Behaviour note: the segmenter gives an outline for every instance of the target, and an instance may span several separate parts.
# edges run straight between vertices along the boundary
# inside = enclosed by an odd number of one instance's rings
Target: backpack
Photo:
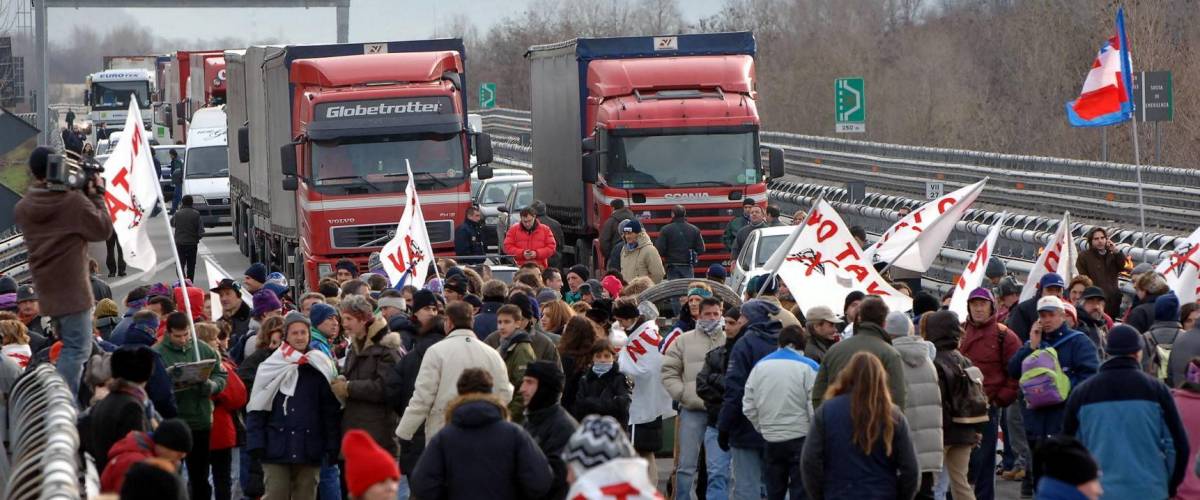
[[[1019,385],[1025,397],[1027,408],[1036,409],[1057,405],[1066,401],[1070,390],[1070,381],[1059,362],[1057,348],[1066,341],[1074,337],[1082,334],[1078,332],[1073,332],[1064,336],[1046,348],[1036,349],[1022,361]]]
[[[947,404],[948,413],[954,423],[959,424],[974,424],[988,422],[989,401],[984,390],[982,371],[971,363],[969,359],[956,352],[952,359],[938,364],[943,372],[943,377],[948,383],[948,399],[943,401]]]
[[[1173,345],[1176,340],[1179,333],[1177,328],[1169,343],[1159,343],[1155,335],[1156,329],[1152,329],[1143,335],[1146,345],[1151,347],[1150,351],[1150,355],[1147,360],[1146,372],[1160,380],[1165,381],[1169,378],[1169,362]]]

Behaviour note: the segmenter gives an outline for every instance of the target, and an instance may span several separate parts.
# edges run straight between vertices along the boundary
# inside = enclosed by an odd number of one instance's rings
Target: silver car
[[[493,178],[478,182],[479,188],[472,198],[473,204],[479,206],[484,217],[485,231],[485,243],[491,252],[498,244],[496,227],[501,213],[498,209],[507,202],[509,194],[515,185],[521,182],[531,181],[532,177],[527,174],[520,174]]]

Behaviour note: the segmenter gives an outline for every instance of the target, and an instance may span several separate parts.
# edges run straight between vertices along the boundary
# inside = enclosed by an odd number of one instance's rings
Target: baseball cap
[[[1096,286],[1092,286],[1085,289],[1082,296],[1084,300],[1096,298],[1108,300],[1103,290]]]
[[[240,286],[233,279],[225,278],[220,281],[215,287],[210,290],[212,292],[218,292],[219,290],[226,289],[232,290],[237,293],[241,292]]]
[[[1060,298],[1052,296],[1047,296],[1039,299],[1037,303],[1037,311],[1040,312],[1053,310],[1062,312],[1064,309],[1062,301]]]
[[[832,323],[841,323],[842,321],[830,307],[821,305],[811,308],[804,314],[808,322],[819,321],[824,321]]]
[[[1065,288],[1065,282],[1062,276],[1056,273],[1047,273],[1040,278],[1039,287],[1043,289],[1054,286],[1054,287]]]

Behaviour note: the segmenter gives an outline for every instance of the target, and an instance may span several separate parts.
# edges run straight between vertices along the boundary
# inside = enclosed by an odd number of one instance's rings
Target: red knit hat
[[[400,470],[395,460],[389,452],[378,445],[368,433],[358,429],[352,429],[345,433],[342,444],[342,449],[345,459],[345,475],[347,487],[351,496],[360,498],[372,486],[387,479],[400,480]]]
[[[198,321],[203,320],[205,316],[204,299],[205,301],[205,292],[200,288],[188,286],[187,289],[188,297],[191,309],[193,320]],[[183,289],[176,286],[173,290],[174,300],[176,304],[176,310],[182,312],[186,312],[183,293]]]

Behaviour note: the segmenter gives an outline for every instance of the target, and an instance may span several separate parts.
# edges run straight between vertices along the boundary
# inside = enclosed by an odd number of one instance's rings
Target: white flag
[[[406,159],[408,178],[404,211],[399,222],[395,236],[382,248],[381,259],[392,286],[397,287],[408,285],[419,287],[424,286],[430,263],[434,257],[420,205],[411,169]]]
[[[1073,278],[1076,258],[1076,251],[1070,228],[1069,213],[1065,212],[1057,230],[1033,266],[1022,289],[1019,300],[1024,301],[1036,296],[1039,282],[1045,274],[1053,272],[1059,274],[1067,284]]]
[[[156,202],[161,197],[159,182],[146,132],[142,128],[142,123],[136,99],[131,99],[124,130],[119,141],[104,165],[103,177],[106,185],[105,203],[127,263],[131,266],[145,271],[153,268],[157,261],[156,254],[146,227]]]
[[[922,273],[928,270],[940,253],[942,248],[955,226],[979,195],[987,181],[986,178],[976,183],[966,186],[923,205],[902,218],[884,233],[878,241],[867,250],[867,262],[887,262],[898,268]]]
[[[1159,264],[1156,271],[1164,275],[1170,288],[1178,297],[1181,304],[1195,302],[1200,295],[1200,228],[1197,228],[1181,245],[1177,246],[1170,256]]]
[[[959,319],[966,322],[969,318],[968,303],[969,294],[983,283],[988,262],[994,253],[1000,230],[1006,217],[1002,214],[998,223],[993,226],[968,263],[956,281],[949,307],[950,311],[958,315]]]
[[[818,200],[804,222],[804,228],[795,239],[779,267],[778,276],[784,280],[798,305],[804,310],[820,305],[828,306],[835,311],[841,311],[845,296],[853,290],[881,296],[891,310],[906,311],[912,309],[912,299],[893,288],[876,270],[850,233],[849,228],[833,208],[823,200]]]

